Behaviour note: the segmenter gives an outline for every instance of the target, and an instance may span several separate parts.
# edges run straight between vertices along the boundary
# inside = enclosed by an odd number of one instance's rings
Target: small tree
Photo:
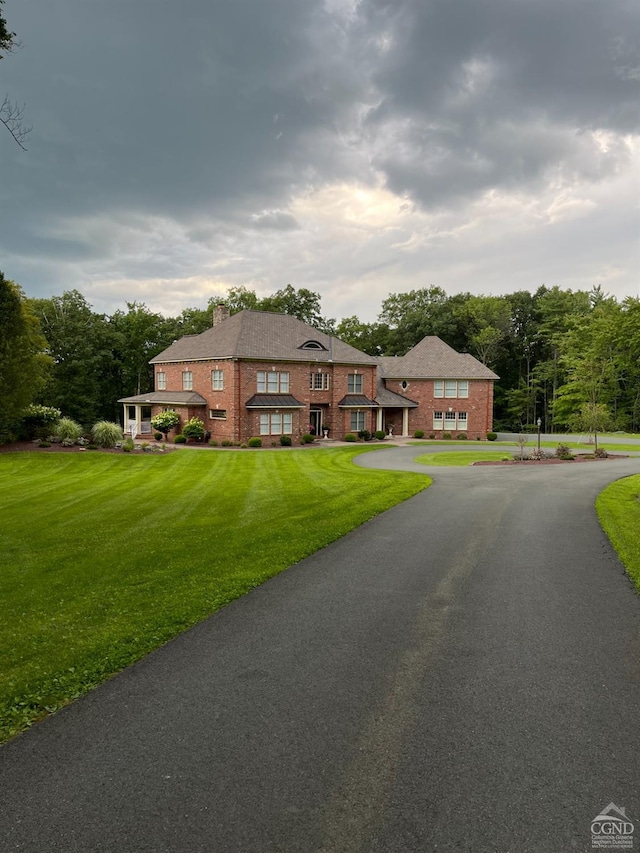
[[[26,409],[22,419],[22,423],[24,431],[28,438],[38,437],[43,438],[52,435],[61,416],[61,411],[57,408],[33,404]]]
[[[595,452],[598,453],[598,432],[606,431],[613,427],[613,419],[609,410],[605,405],[596,403],[586,403],[582,405],[579,413],[571,417],[569,421],[571,429],[593,434],[595,445]]]
[[[524,449],[527,443],[527,435],[519,434],[516,438],[516,442],[520,449],[520,458],[522,462],[524,459]]]
[[[151,420],[151,427],[164,435],[165,439],[170,431],[176,427],[177,427],[180,422],[180,417],[177,412],[168,410],[160,413],[154,416]]]
[[[202,439],[205,433],[205,425],[203,420],[197,417],[193,417],[185,423],[182,430],[182,434],[187,438]]]

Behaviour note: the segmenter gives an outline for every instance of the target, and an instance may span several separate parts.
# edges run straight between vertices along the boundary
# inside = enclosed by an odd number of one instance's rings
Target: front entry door
[[[322,409],[310,409],[310,434],[317,436],[322,436],[321,428],[322,429]]]

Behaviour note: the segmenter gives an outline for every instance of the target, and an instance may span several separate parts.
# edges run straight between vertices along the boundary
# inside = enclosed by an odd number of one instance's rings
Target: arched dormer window
[[[308,340],[298,348],[305,350],[327,351],[325,346],[322,345],[319,341],[315,340]]]

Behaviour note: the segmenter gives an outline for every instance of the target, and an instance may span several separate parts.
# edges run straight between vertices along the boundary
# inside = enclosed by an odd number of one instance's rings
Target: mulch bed
[[[571,460],[564,460],[556,458],[550,458],[542,460],[523,460],[515,459],[503,461],[477,461],[471,464],[474,466],[503,466],[507,465],[534,466],[546,465],[567,464],[586,462],[605,462],[619,459],[630,458],[626,455],[622,454],[610,454],[606,457],[595,457],[583,454],[578,454]]]
[[[8,453],[30,451],[41,453],[51,452],[64,453],[76,453],[80,452],[89,453],[100,453],[123,454],[122,448],[101,448],[88,450],[84,447],[76,445],[68,447],[63,446],[59,443],[52,443],[50,447],[39,447],[38,443],[27,441],[0,445],[0,453]],[[164,452],[168,452],[175,448],[166,447]],[[143,452],[139,447],[134,452]]]

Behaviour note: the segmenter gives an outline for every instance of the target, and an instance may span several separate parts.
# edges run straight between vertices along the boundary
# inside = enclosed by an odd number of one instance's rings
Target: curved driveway
[[[367,454],[359,461],[370,467],[412,468],[435,476],[433,487],[368,523],[239,600],[50,719],[0,749],[0,848],[4,851],[158,853],[304,851],[555,853],[592,850],[590,821],[611,802],[627,810],[640,841],[640,603],[596,519],[593,502],[607,482],[640,471],[640,459],[562,466],[431,469],[412,462],[421,449],[410,447]]]

